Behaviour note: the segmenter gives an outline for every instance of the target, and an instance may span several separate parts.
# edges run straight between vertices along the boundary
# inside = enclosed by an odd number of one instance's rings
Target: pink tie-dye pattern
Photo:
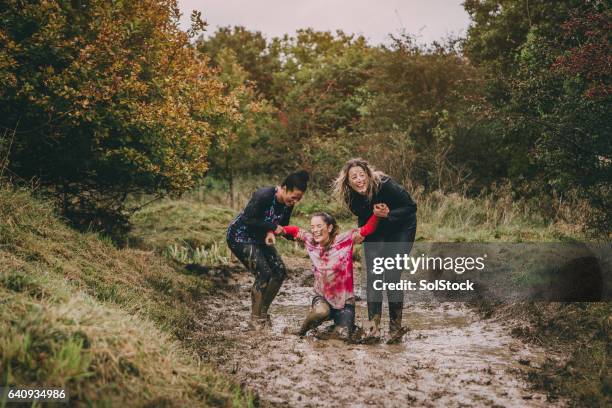
[[[298,235],[298,239],[303,240],[313,266],[314,280],[314,288],[316,293],[324,297],[335,309],[343,309],[347,300],[354,297],[353,284],[353,233],[357,230],[352,230],[338,235],[331,246],[327,249],[316,243],[309,232],[300,229]]]

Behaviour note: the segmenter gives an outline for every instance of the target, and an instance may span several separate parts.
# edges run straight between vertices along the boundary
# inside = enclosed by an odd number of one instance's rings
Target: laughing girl
[[[355,326],[355,302],[353,288],[353,252],[354,244],[363,241],[364,237],[374,232],[378,223],[378,218],[372,215],[364,226],[340,233],[336,220],[330,215],[324,212],[315,214],[311,219],[311,227],[309,232],[296,226],[287,226],[283,228],[285,234],[303,242],[311,260],[314,276],[314,294],[310,311],[297,334],[304,335],[310,330],[317,327],[326,320],[333,320],[337,328],[346,335],[351,335]]]

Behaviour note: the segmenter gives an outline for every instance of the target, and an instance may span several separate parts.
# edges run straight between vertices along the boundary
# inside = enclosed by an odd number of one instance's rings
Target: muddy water
[[[284,333],[286,328],[295,329],[307,312],[312,292],[308,275],[308,265],[302,260],[290,260],[291,273],[271,309],[273,328],[256,333],[248,330],[247,323],[250,311],[249,290],[252,278],[245,273],[235,274],[227,290],[217,292],[208,302],[208,311],[201,322],[206,329],[201,332],[210,359],[232,374],[247,387],[256,391],[264,405],[305,407],[334,406],[388,407],[393,406],[461,407],[474,406],[512,407],[517,406],[562,406],[562,401],[548,401],[546,396],[530,389],[522,379],[521,371],[537,368],[544,359],[543,351],[528,346],[509,336],[507,328],[500,322],[479,319],[473,312],[460,304],[406,304],[404,322],[411,330],[398,345],[355,345],[336,340],[321,340],[312,335],[301,338]],[[357,304],[357,324],[367,318],[366,303],[360,300]]]

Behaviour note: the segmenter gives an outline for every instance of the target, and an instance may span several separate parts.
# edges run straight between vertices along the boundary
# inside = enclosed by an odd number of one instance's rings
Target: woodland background
[[[610,130],[611,12],[605,1],[577,1],[465,0],[464,5],[472,20],[465,38],[450,38],[424,45],[408,33],[392,35],[391,45],[372,46],[362,37],[342,32],[318,32],[307,28],[279,38],[269,38],[243,27],[225,27],[203,36],[205,13],[194,12],[190,31],[179,31],[176,1],[25,1],[8,0],[0,8],[0,161],[3,176],[17,183],[34,185],[39,193],[53,197],[63,215],[78,227],[116,234],[129,230],[130,197],[179,195],[212,180],[223,182],[234,204],[236,179],[243,176],[276,175],[279,180],[289,171],[302,166],[312,172],[316,186],[326,189],[347,157],[362,156],[413,190],[476,196],[489,193],[522,202],[552,221],[562,217],[591,233],[609,235],[610,226],[611,134]]]

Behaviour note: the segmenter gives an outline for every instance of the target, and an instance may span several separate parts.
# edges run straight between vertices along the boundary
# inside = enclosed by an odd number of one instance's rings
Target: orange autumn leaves
[[[36,177],[52,189],[67,188],[77,196],[90,189],[102,194],[134,191],[180,193],[194,186],[208,168],[207,155],[213,136],[242,121],[244,107],[239,109],[234,95],[226,92],[217,72],[208,66],[207,59],[189,44],[189,35],[178,28],[178,12],[175,0],[63,2],[50,0],[25,3],[12,0],[0,15],[5,23],[0,30],[0,101],[1,124],[5,129],[16,129],[17,143],[11,155],[12,170],[23,178]]]

